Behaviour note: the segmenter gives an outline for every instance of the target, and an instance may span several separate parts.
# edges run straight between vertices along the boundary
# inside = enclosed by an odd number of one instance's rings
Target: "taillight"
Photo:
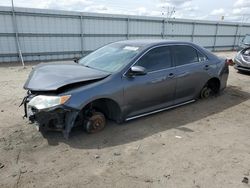
[[[235,64],[233,60],[231,59],[227,59],[225,60],[225,64],[227,64],[229,66],[233,66]]]

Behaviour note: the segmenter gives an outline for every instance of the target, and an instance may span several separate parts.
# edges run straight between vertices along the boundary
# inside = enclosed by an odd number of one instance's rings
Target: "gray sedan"
[[[110,119],[119,123],[190,103],[200,98],[207,98],[212,95],[217,94],[226,87],[229,70],[227,60],[219,58],[203,48],[193,43],[177,41],[157,40],[131,40],[112,43],[105,46],[80,59],[77,64],[41,64],[34,68],[30,74],[24,86],[28,93],[23,101],[25,112],[25,116],[41,130],[61,130],[67,139],[71,130],[75,126],[81,126],[89,133],[94,133],[103,129],[106,124],[106,119]]]

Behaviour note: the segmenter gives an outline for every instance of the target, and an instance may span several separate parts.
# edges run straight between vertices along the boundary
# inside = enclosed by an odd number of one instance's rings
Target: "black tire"
[[[87,133],[91,134],[99,132],[105,128],[106,124],[106,119],[104,115],[100,112],[93,112],[92,116],[88,118],[88,119],[84,124],[84,128]]]
[[[200,97],[201,99],[205,99],[209,98],[212,94],[212,89],[206,85],[207,86],[203,87],[202,91],[201,89]]]

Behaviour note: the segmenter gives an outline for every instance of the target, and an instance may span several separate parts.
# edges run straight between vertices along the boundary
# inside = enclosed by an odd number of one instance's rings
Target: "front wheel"
[[[104,115],[100,112],[93,112],[92,116],[88,118],[89,119],[85,122],[84,127],[86,132],[90,134],[96,133],[104,129],[106,125],[106,120]]]

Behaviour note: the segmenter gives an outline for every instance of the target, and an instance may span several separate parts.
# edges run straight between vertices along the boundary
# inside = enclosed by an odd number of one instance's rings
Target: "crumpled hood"
[[[24,86],[24,89],[35,91],[54,91],[64,86],[71,84],[78,83],[86,81],[90,81],[107,77],[109,73],[90,68],[82,66],[78,64],[71,63],[65,64],[66,63],[57,64],[59,63],[50,64],[46,63],[48,64],[41,64],[35,67],[34,67],[27,80]]]

